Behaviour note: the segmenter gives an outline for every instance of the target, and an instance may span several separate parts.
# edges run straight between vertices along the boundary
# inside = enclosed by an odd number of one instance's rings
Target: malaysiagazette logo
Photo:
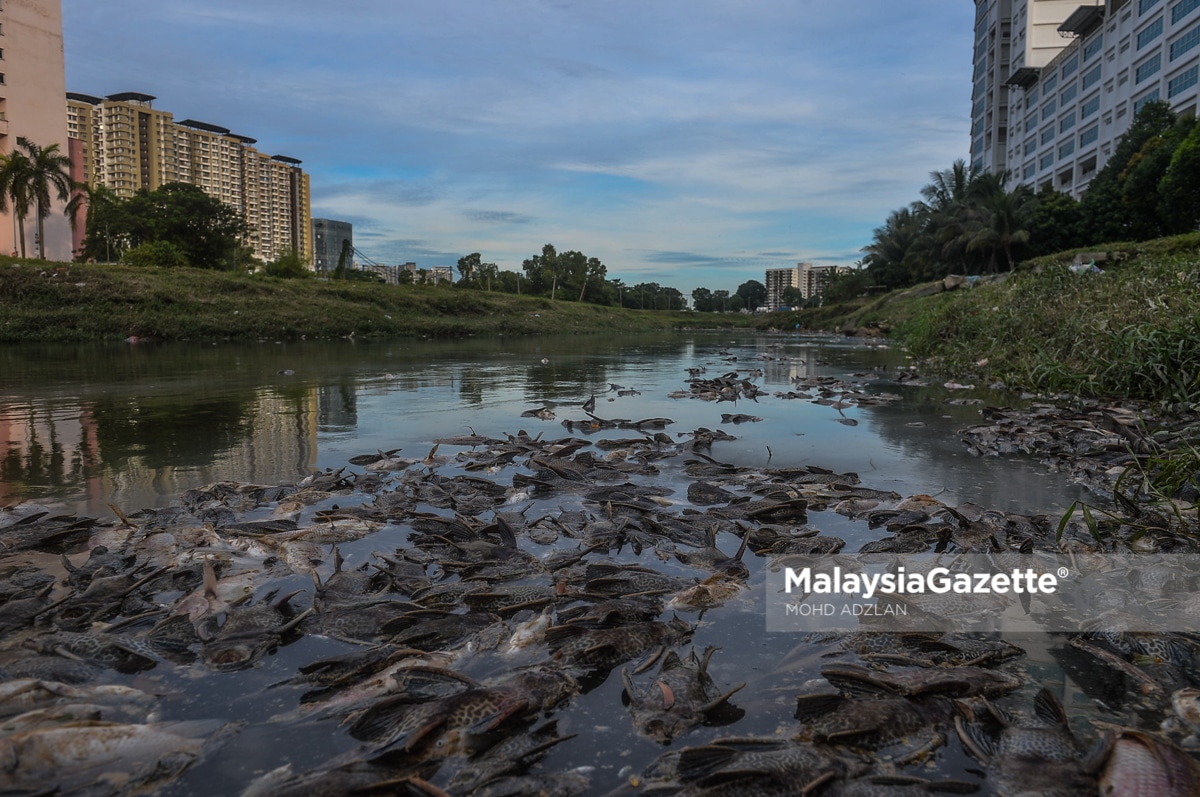
[[[784,569],[784,591],[791,595],[794,590],[804,594],[837,595],[869,601],[878,594],[920,595],[929,594],[987,595],[1030,594],[1052,594],[1058,590],[1058,578],[1054,573],[1038,572],[1031,568],[1013,570],[1009,572],[987,572],[975,573],[953,572],[948,567],[935,567],[927,571],[907,571],[901,566],[894,572],[870,573],[844,572],[842,568],[835,566],[830,573],[808,567],[797,569],[790,567]]]

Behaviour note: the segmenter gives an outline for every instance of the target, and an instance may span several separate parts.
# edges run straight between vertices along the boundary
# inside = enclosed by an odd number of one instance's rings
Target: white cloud
[[[262,150],[299,157],[313,178],[314,214],[355,219],[382,260],[479,252],[511,269],[548,241],[604,258],[614,276],[639,274],[689,291],[700,274],[716,289],[722,272],[736,288],[747,271],[807,259],[843,259],[857,252],[890,211],[915,199],[930,172],[966,155],[973,9],[959,0],[804,2],[696,0],[612,0],[605,2],[442,0],[344,0],[336,4],[306,0],[175,0],[171,2],[63,0],[68,88],[96,95],[136,89],[158,96],[156,106],[256,137]]]

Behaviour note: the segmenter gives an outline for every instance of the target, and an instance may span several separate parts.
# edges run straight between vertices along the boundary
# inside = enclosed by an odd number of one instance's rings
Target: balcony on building
[[[1101,26],[1104,20],[1105,13],[1102,5],[1095,5],[1091,6],[1081,6],[1071,13],[1057,29],[1060,35],[1083,38]]]

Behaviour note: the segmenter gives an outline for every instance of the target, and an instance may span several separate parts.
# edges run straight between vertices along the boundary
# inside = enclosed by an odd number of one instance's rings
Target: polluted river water
[[[127,686],[152,696],[152,706],[100,719],[190,737],[173,749],[149,748],[134,765],[118,758],[71,776],[13,770],[5,787],[102,794],[133,788],[170,794],[473,793],[840,793],[903,794],[920,779],[1005,791],[1003,767],[986,757],[998,721],[982,719],[982,694],[1019,717],[1051,702],[1064,706],[1081,760],[1107,726],[1156,729],[1169,712],[1061,634],[1006,636],[1022,655],[943,656],[958,648],[936,634],[908,638],[917,648],[865,656],[828,638],[766,628],[769,572],[778,552],[832,539],[847,553],[890,535],[867,516],[917,496],[928,507],[978,508],[1018,518],[1058,518],[1077,500],[1101,501],[1034,456],[978,457],[969,451],[961,430],[981,423],[982,407],[1028,406],[1039,399],[919,375],[903,352],[877,341],[794,335],[730,335],[726,333],[557,341],[287,343],[10,349],[0,354],[7,380],[0,390],[0,501],[5,573],[53,575],[42,612],[5,628],[0,670],[36,673],[29,656],[89,662],[85,683]],[[912,705],[911,670],[937,661],[1001,672],[1004,686],[933,687],[911,732],[874,742],[866,730]],[[130,592],[93,609],[82,572],[98,547],[127,555],[103,573],[125,570]],[[12,545],[21,530],[68,515],[84,530],[41,545]],[[225,583],[241,576],[243,594],[223,606],[203,587],[206,566]],[[349,658],[360,668],[334,686],[313,663]],[[275,614],[239,636],[230,625],[294,592]],[[823,737],[829,717],[869,715],[848,733]],[[49,744],[45,732],[4,730],[11,742]]]

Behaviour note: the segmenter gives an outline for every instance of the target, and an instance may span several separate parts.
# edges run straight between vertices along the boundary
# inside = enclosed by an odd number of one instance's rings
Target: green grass
[[[950,376],[1003,381],[1011,386],[1040,391],[1120,396],[1194,406],[1200,404],[1200,233],[1135,244],[1109,244],[1028,261],[1002,282],[940,293],[927,285],[826,308],[765,316],[759,324],[787,329],[796,326],[830,330],[873,325],[883,328],[931,368]],[[1073,274],[1068,267],[1078,253],[1106,252],[1101,274]]]
[[[47,263],[0,257],[0,342],[87,342],[137,337],[162,340],[221,339],[245,340],[353,337],[366,338],[448,338],[646,332],[698,327],[748,327],[746,316],[641,311],[443,286],[391,286],[367,283],[289,280],[195,269],[136,268],[127,266]]]

